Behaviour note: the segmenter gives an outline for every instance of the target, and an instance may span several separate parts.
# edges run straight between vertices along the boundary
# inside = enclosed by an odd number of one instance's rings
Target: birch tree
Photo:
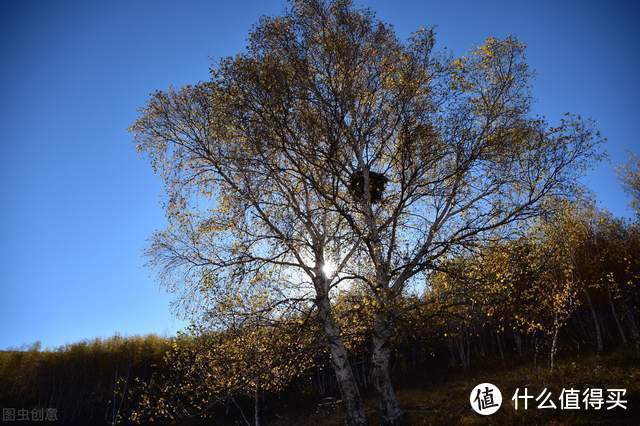
[[[306,179],[314,172],[303,163],[290,161],[287,153],[268,141],[279,136],[275,127],[264,127],[261,108],[277,109],[277,105],[260,106],[259,102],[271,102],[267,94],[259,91],[250,99],[241,77],[263,80],[265,73],[260,68],[272,64],[268,58],[258,61],[245,56],[225,60],[211,82],[155,94],[132,126],[140,150],[147,154],[155,170],[161,173],[166,183],[168,228],[154,236],[149,254],[162,279],[170,289],[182,292],[181,306],[191,313],[204,312],[210,316],[222,310],[234,318],[261,316],[265,321],[300,316],[314,307],[316,316],[322,326],[346,409],[348,424],[365,424],[366,420],[339,327],[333,315],[329,293],[342,281],[337,272],[348,273],[351,267],[350,258],[360,243],[324,205],[325,201],[310,190]],[[322,173],[313,177],[328,189],[337,187],[335,175]],[[328,273],[327,264],[341,255],[332,273]],[[264,90],[289,90],[284,86],[276,87],[270,83]]]
[[[513,38],[489,40],[466,56],[454,60],[434,50],[435,36],[433,30],[419,29],[405,43],[397,38],[391,26],[379,21],[371,10],[354,8],[350,1],[295,0],[284,16],[263,18],[250,34],[247,52],[224,60],[213,69],[211,81],[174,92],[156,94],[133,128],[141,147],[167,180],[170,229],[157,236],[153,249],[156,259],[175,277],[175,271],[207,297],[232,288],[235,294],[256,291],[245,282],[258,279],[280,311],[312,301],[322,322],[351,423],[365,423],[358,392],[331,308],[330,291],[342,283],[356,283],[367,288],[377,302],[371,342],[374,383],[380,396],[383,424],[398,424],[402,415],[390,378],[389,367],[399,298],[422,284],[444,258],[471,249],[487,239],[496,238],[540,213],[544,197],[571,193],[576,178],[594,156],[600,137],[590,122],[568,114],[555,126],[531,114],[530,73],[524,57],[524,45]],[[201,196],[209,197],[215,208],[193,207]],[[304,276],[310,285],[305,292],[299,276]]]
[[[264,73],[273,77],[250,87],[256,88],[276,84],[288,87],[287,96],[270,96],[271,103],[278,99],[279,108],[262,108],[265,126],[282,128],[282,135],[273,142],[297,162],[306,161],[313,168],[336,177],[337,187],[329,191],[309,173],[306,180],[362,241],[370,273],[351,277],[365,283],[377,299],[379,308],[373,325],[372,350],[375,385],[380,395],[384,423],[397,424],[402,414],[389,377],[389,360],[399,297],[428,276],[442,259],[504,233],[540,213],[545,197],[572,194],[576,178],[596,155],[600,136],[590,122],[568,114],[555,126],[531,114],[530,73],[524,57],[524,45],[511,37],[504,40],[490,38],[467,56],[453,60],[434,53],[434,32],[423,29],[414,33],[406,43],[399,41],[390,27],[378,21],[370,11],[353,9],[349,2],[308,2],[296,2],[290,16],[265,20],[254,37],[264,55],[276,58],[278,72]]]

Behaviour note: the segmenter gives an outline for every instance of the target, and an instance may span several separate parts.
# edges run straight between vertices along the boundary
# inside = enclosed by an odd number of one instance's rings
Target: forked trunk
[[[368,425],[364,411],[361,398],[355,378],[348,357],[346,349],[340,335],[339,329],[331,313],[328,296],[318,296],[317,303],[320,321],[326,336],[330,352],[331,359],[346,413],[346,424],[349,426]]]
[[[380,398],[382,414],[381,425],[399,425],[403,414],[398,402],[391,380],[389,372],[389,364],[391,353],[391,338],[393,335],[393,326],[389,315],[384,313],[379,313],[375,319],[372,341],[373,345],[372,362],[374,385]]]

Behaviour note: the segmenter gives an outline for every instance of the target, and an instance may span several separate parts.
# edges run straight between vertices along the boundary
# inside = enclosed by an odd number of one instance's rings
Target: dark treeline
[[[478,366],[496,368],[525,364],[542,369],[553,368],[554,355],[577,356],[607,352],[624,346],[637,355],[640,347],[638,328],[640,297],[640,229],[637,223],[625,222],[591,208],[564,203],[557,209],[557,213],[510,241],[487,246],[473,256],[467,255],[449,259],[440,272],[429,277],[420,295],[406,295],[394,311],[399,313],[391,369],[394,382],[399,385],[442,381]],[[186,422],[214,418],[217,423],[253,424],[256,418],[273,421],[293,410],[304,411],[339,403],[340,393],[324,342],[319,340],[313,311],[294,319],[260,325],[245,321],[213,333],[210,328],[196,326],[174,338],[118,338],[66,346],[56,351],[7,351],[0,353],[0,402],[3,407],[55,407],[63,423],[121,423],[176,420]],[[336,301],[336,313],[358,384],[365,394],[372,393],[371,332],[376,300],[355,289],[341,292]]]
[[[0,351],[0,407],[16,409],[55,408],[57,417],[63,423],[88,424],[86,423],[111,424],[122,407],[123,399],[118,397],[119,383],[130,381],[137,377],[149,377],[161,361],[170,344],[171,340],[151,335],[144,337],[113,337],[109,339],[83,342],[65,346],[53,351],[41,351],[37,343],[28,350],[14,350]]]

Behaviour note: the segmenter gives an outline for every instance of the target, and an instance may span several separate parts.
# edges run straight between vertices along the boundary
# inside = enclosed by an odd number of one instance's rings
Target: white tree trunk
[[[388,314],[382,312],[375,316],[374,327],[372,340],[373,344],[372,361],[374,385],[379,395],[382,413],[381,425],[395,425],[399,424],[403,413],[399,405],[391,380],[389,372],[389,362],[391,354],[391,339],[393,335],[393,326],[390,318]]]
[[[596,349],[597,353],[601,353],[603,350],[603,345],[602,334],[598,318],[589,293],[585,287],[584,291],[592,318],[594,325],[595,332],[596,336]]]
[[[327,343],[329,347],[331,359],[341,394],[346,413],[346,422],[347,426],[367,425],[367,420],[364,411],[360,394],[358,388],[348,357],[346,349],[340,335],[339,328],[331,314],[330,303],[327,295],[319,295],[316,301],[318,309],[319,318],[327,339]]]
[[[259,417],[259,385],[256,383],[254,399],[254,426],[260,426]]]
[[[550,371],[553,372],[555,364],[555,357],[557,350],[557,346],[558,336],[560,328],[560,325],[557,313],[554,320],[554,332],[551,345],[550,356]]]
[[[617,329],[621,338],[623,345],[627,345],[627,339],[622,325],[617,313],[617,311],[614,303],[612,294],[609,286],[607,286],[608,299],[613,317],[615,321]]]

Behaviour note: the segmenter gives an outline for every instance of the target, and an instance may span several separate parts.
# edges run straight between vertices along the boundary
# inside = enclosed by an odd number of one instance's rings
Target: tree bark
[[[626,316],[628,320],[632,336],[634,340],[635,346],[636,356],[640,355],[640,334],[633,310],[627,306],[626,309]]]
[[[500,336],[500,331],[496,330],[495,334],[498,348],[502,363],[504,364],[505,358],[502,343]]]
[[[609,285],[607,285],[608,300],[610,305],[611,311],[617,327],[623,345],[627,345],[627,339],[623,328],[617,313]]]
[[[259,385],[256,383],[254,399],[254,426],[260,426],[259,417]]]
[[[382,311],[375,316],[372,340],[373,346],[372,361],[374,385],[379,395],[382,413],[381,425],[396,425],[400,424],[403,413],[399,405],[391,380],[389,372],[389,364],[391,353],[391,339],[394,333],[393,328],[393,322],[389,313]]]
[[[550,370],[552,373],[554,369],[555,357],[557,350],[557,345],[558,337],[560,326],[560,324],[558,320],[557,313],[554,320],[554,332],[551,345],[550,356]]]
[[[523,355],[522,341],[522,337],[520,336],[520,332],[515,330],[513,330],[514,340],[516,344],[516,348],[518,353],[518,355],[521,359]]]
[[[589,293],[585,287],[584,292],[589,308],[593,320],[596,337],[596,349],[597,353],[601,353],[603,350],[603,346],[602,333],[599,322],[597,314],[594,307]]]
[[[346,423],[348,426],[367,425],[368,423],[364,411],[361,398],[352,368],[349,362],[347,352],[343,342],[341,338],[339,328],[332,315],[328,295],[320,293],[316,300],[320,321],[326,336],[332,363],[346,412]]]

